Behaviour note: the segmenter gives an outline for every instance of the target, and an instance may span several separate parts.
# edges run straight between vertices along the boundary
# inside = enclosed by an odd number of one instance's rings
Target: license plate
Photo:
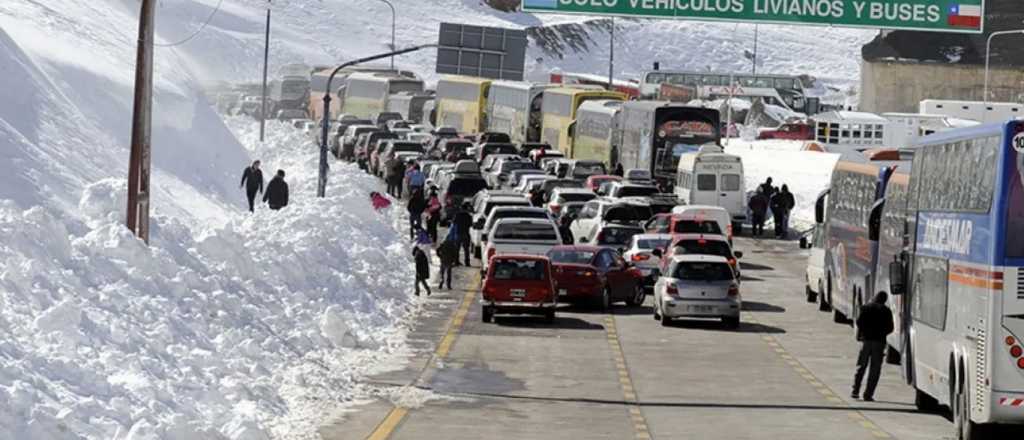
[[[713,311],[713,307],[711,306],[699,305],[695,306],[688,306],[688,311],[698,313],[709,313]]]
[[[524,289],[510,289],[510,294],[512,297],[521,298],[526,296],[526,290]]]
[[[568,293],[566,289],[559,289],[558,291],[558,295],[561,296],[567,296],[567,292]]]

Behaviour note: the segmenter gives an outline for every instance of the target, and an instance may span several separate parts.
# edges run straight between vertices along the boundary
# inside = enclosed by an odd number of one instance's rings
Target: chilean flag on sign
[[[981,25],[982,8],[978,5],[970,5],[954,4],[949,7],[948,23],[950,26],[979,28]]]

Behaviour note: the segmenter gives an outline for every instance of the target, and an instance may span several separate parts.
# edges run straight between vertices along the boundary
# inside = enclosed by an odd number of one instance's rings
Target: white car
[[[528,219],[540,219],[553,220],[548,211],[543,208],[539,208],[528,206],[520,206],[497,206],[486,216],[484,221],[473,225],[478,242],[473,243],[474,247],[474,252],[479,253],[479,250],[486,246],[490,232],[497,221],[505,218]]]
[[[518,185],[513,190],[528,196],[532,187],[539,186],[544,181],[557,179],[553,176],[543,174],[539,175],[535,174],[530,174],[521,177]]]
[[[482,250],[481,239],[481,232],[484,231],[484,227],[487,218],[495,208],[505,206],[531,207],[529,200],[519,194],[511,195],[500,194],[481,197],[474,201],[473,226],[470,231],[471,242],[474,256],[479,258]],[[480,225],[479,229],[474,226]]]
[[[635,234],[630,241],[623,255],[624,259],[632,263],[641,273],[644,277],[643,286],[649,290],[653,289],[661,263],[661,257],[672,241],[674,235],[662,233],[650,234]]]
[[[590,190],[585,188],[556,188],[553,191],[545,207],[551,212],[552,216],[557,217],[560,215],[560,211],[563,205],[573,202],[578,202],[583,203],[594,199],[598,196]]]
[[[490,232],[482,261],[482,272],[486,273],[491,257],[500,254],[545,255],[555,246],[563,244],[557,227],[551,219],[525,219],[507,218],[496,221]]]
[[[807,301],[811,303],[817,302],[819,295],[824,294],[826,286],[825,283],[825,267],[824,232],[821,225],[817,225],[811,230],[809,234],[800,239],[800,247],[809,250],[805,275],[806,284],[805,289]],[[828,303],[822,300],[820,303],[823,307]]]
[[[616,182],[612,182],[607,191],[607,196],[611,198],[644,197],[649,197],[660,193],[661,191],[655,185],[646,185],[630,183]]]
[[[585,203],[570,227],[573,237],[577,243],[589,243],[595,236],[601,225],[608,222],[625,223],[638,223],[644,220],[644,214],[635,206],[617,201],[606,199],[595,199]]]
[[[678,255],[671,258],[665,271],[655,284],[654,291],[654,318],[661,321],[662,325],[668,326],[673,319],[686,317],[709,318],[719,318],[728,327],[734,329],[739,327],[742,302],[739,284],[734,273],[727,260],[723,257],[706,255]]]
[[[715,220],[718,225],[731,244],[733,238],[732,217],[726,209],[718,206],[702,205],[682,205],[672,209],[672,214],[691,214],[706,218]]]

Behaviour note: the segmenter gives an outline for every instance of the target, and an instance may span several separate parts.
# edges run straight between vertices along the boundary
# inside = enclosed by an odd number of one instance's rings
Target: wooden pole
[[[142,0],[141,5],[136,67],[135,87],[128,184],[127,227],[148,245],[149,239],[150,168],[151,160],[152,80],[154,38],[155,0]]]

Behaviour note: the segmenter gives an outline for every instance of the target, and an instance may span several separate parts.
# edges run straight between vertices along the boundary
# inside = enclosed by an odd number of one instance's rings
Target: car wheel
[[[845,324],[847,321],[846,317],[837,309],[833,309],[833,321],[836,323]]]
[[[666,315],[663,312],[660,316],[660,322],[663,327],[667,327],[671,325],[671,318]]]
[[[482,321],[486,323],[488,323],[492,322],[494,314],[494,312],[492,308],[487,306],[483,306],[482,309]]]
[[[608,313],[611,309],[611,293],[610,288],[606,286],[602,291],[602,295],[600,301],[600,307],[602,311]]]
[[[826,312],[830,310],[831,308],[826,295],[826,292],[831,293],[831,283],[829,280],[828,290],[822,290],[818,296],[819,304],[819,311]]]
[[[646,298],[646,294],[642,286],[641,287],[638,283],[634,288],[633,296],[628,300],[628,305],[633,306],[642,306]]]
[[[740,319],[737,315],[737,317],[723,317],[722,320],[723,324],[729,329],[738,329],[740,325]]]

